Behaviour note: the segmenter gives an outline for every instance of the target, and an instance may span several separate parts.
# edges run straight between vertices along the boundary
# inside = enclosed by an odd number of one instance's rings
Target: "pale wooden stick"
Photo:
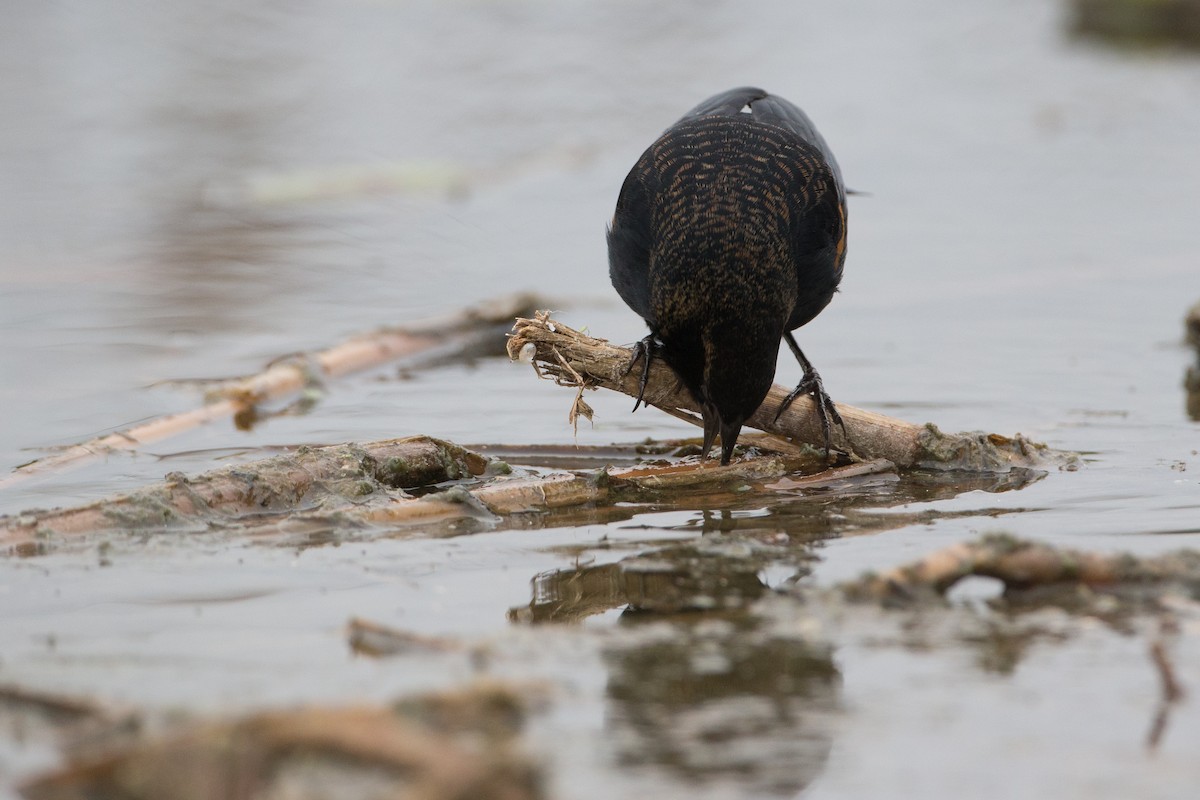
[[[165,481],[123,495],[68,509],[32,512],[13,517],[0,517],[0,542],[18,547],[36,542],[38,538],[81,534],[107,530],[154,530],[220,520],[236,520],[239,516],[272,512],[279,514],[294,513],[305,503],[319,503],[331,510],[370,498],[378,502],[391,500],[391,490],[482,474],[488,461],[482,456],[438,439],[417,436],[356,445],[302,448],[292,453],[219,469],[190,478],[180,473],[168,474]],[[403,492],[395,492],[394,498],[403,498]]]
[[[357,336],[306,358],[296,357],[276,362],[257,375],[223,383],[208,393],[209,402],[200,408],[156,418],[130,428],[73,445],[46,457],[21,465],[0,480],[0,489],[24,479],[67,468],[119,451],[135,450],[142,445],[174,436],[217,420],[233,417],[259,404],[296,393],[316,379],[333,378],[379,366],[393,360],[425,353],[462,351],[478,345],[482,337],[494,335],[496,326],[505,324],[518,314],[530,312],[537,301],[531,295],[516,295],[492,301],[450,316],[420,322],[401,328],[387,328]]]
[[[1048,464],[1072,460],[1070,454],[1059,454],[1019,436],[1010,438],[992,434],[944,434],[931,424],[918,425],[839,403],[837,407],[849,435],[848,440],[835,425],[834,444],[865,459],[886,459],[901,468],[925,467],[1002,473],[1015,468],[1043,468]],[[540,375],[566,386],[578,387],[578,374],[587,387],[612,389],[636,398],[643,364],[629,369],[632,350],[581,333],[549,318],[549,313],[540,312],[532,319],[518,319],[508,342],[510,358],[531,360]],[[776,421],[776,411],[790,390],[775,384],[756,413],[746,423],[750,427],[823,448],[824,436],[810,396],[798,397]],[[654,359],[643,398],[652,406],[699,425],[699,406],[662,359]]]
[[[333,518],[340,527],[423,525],[473,516],[501,520],[511,515],[613,501],[627,491],[720,488],[820,469],[824,464],[811,456],[775,452],[721,466],[714,461],[647,465],[531,476],[499,475],[479,483],[461,485],[415,498],[403,489],[486,474],[490,462],[483,455],[425,435],[401,439],[325,447],[303,447],[295,452],[188,477],[178,473],[168,474],[165,481],[116,497],[73,508],[0,517],[0,544],[21,555],[36,555],[63,538],[107,531],[204,530],[211,525],[241,530],[248,536],[275,536],[287,531],[301,532],[306,525],[327,528]],[[833,481],[892,469],[884,460],[819,472],[810,482]],[[506,472],[499,463],[491,471]]]

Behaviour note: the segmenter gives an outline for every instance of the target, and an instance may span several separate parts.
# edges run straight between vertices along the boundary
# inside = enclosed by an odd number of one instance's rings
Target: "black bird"
[[[807,116],[791,102],[757,88],[743,86],[707,99],[667,130],[640,158],[624,181],[607,238],[611,281],[622,299],[648,323],[651,333],[636,346],[629,368],[643,357],[642,392],[652,357],[662,356],[700,405],[704,426],[703,456],[707,455],[718,432],[722,441],[721,464],[728,464],[743,422],[758,408],[772,385],[781,338],[787,342],[803,369],[803,378],[779,409],[777,416],[801,393],[814,396],[828,451],[831,443],[831,420],[845,428],[818,375],[795,341],[792,331],[814,319],[828,305],[842,277],[846,246],[846,194],[838,166],[830,150]]]

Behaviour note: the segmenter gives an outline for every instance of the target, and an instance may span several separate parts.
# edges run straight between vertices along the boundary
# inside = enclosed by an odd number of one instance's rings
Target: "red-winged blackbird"
[[[759,407],[773,382],[780,339],[787,341],[803,370],[803,378],[780,407],[779,414],[800,394],[813,395],[829,451],[832,422],[843,424],[817,373],[798,346],[791,331],[811,321],[829,303],[841,279],[846,247],[846,195],[839,168],[830,150],[807,116],[792,103],[754,87],[741,87],[707,99],[670,128],[641,156],[622,185],[608,239],[611,281],[623,300],[647,322],[651,333],[637,345],[630,367],[643,356],[642,391],[652,357],[661,356],[699,403],[704,423],[703,455],[707,455],[718,432],[722,441],[722,464],[728,464],[743,422]]]

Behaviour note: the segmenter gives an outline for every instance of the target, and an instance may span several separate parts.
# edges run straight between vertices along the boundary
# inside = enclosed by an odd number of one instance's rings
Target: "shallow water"
[[[195,387],[164,382],[252,373],[275,356],[328,345],[361,330],[434,316],[516,289],[545,293],[567,323],[619,342],[642,337],[642,325],[608,287],[603,232],[624,173],[656,134],[705,95],[737,84],[758,83],[803,105],[835,150],[849,185],[870,195],[852,198],[846,280],[833,304],[798,336],[836,400],[947,429],[1018,433],[1087,455],[1081,471],[1051,474],[1017,491],[916,494],[884,484],[874,515],[899,517],[875,535],[845,535],[838,509],[764,501],[738,510],[781,532],[826,528],[810,580],[819,586],[906,561],[952,541],[995,529],[1087,549],[1151,551],[1200,546],[1200,429],[1184,413],[1182,315],[1200,296],[1200,60],[1166,52],[1116,53],[1068,40],[1058,5],[1036,2],[786,3],[312,2],[299,9],[235,3],[27,4],[9,11],[0,32],[0,333],[0,468],[8,469],[64,445],[200,402]],[[398,662],[354,658],[345,647],[343,625],[354,615],[418,632],[487,639],[502,653],[496,673],[539,673],[575,687],[534,733],[555,766],[558,797],[588,797],[638,791],[695,796],[696,784],[674,768],[614,770],[595,742],[622,731],[617,654],[635,649],[616,610],[590,618],[580,630],[512,627],[506,610],[528,605],[533,575],[698,536],[717,510],[688,506],[639,510],[629,519],[436,539],[375,539],[299,550],[213,537],[124,540],[0,565],[0,682],[94,696],[143,708],[200,711],[391,696],[474,675],[466,660]],[[1142,642],[1095,629],[1059,649],[1037,646],[1014,677],[973,671],[960,644],[938,657],[870,644],[883,622],[854,619],[834,640],[839,688],[812,707],[824,745],[799,758],[812,797],[963,796],[1013,774],[994,765],[997,749],[1018,765],[1026,794],[1179,797],[1200,731],[1180,713],[1153,765],[1139,745],[1155,693]],[[283,444],[336,442],[425,433],[461,443],[572,444],[567,393],[498,358],[397,375],[395,368],[335,383],[311,414],[275,418],[247,433],[219,423],[125,456],[0,490],[0,513],[81,502]],[[622,398],[595,396],[596,422],[577,433],[583,445],[692,434],[683,424]],[[25,776],[54,755],[6,744],[0,766]],[[711,796],[746,796],[747,785],[707,778]],[[799,369],[782,359],[779,382],[796,381]],[[1086,782],[1074,778],[1081,764],[1100,765]],[[949,747],[953,768],[930,754]]]

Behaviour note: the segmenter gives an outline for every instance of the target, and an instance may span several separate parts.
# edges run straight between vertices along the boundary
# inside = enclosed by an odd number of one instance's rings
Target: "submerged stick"
[[[427,531],[434,525],[470,518],[494,526],[515,515],[611,502],[646,491],[719,491],[750,482],[824,469],[824,463],[810,455],[771,453],[722,466],[713,462],[657,463],[585,471],[513,476],[511,467],[454,444],[422,435],[394,440],[324,447],[303,447],[291,453],[196,475],[169,474],[163,482],[108,499],[73,508],[30,512],[0,519],[0,545],[19,555],[39,555],[58,542],[101,532],[205,531],[212,528],[263,537],[358,528],[418,526]],[[876,460],[791,479],[790,488],[834,482],[891,470],[890,463]],[[460,481],[435,491],[435,484]],[[405,490],[427,487],[419,496]]]
[[[0,519],[0,542],[16,547],[38,538],[91,533],[108,530],[154,530],[236,521],[261,515],[294,513],[304,508],[332,511],[404,498],[403,489],[482,474],[488,465],[485,456],[424,435],[363,444],[299,448],[296,452],[208,472],[190,478],[178,472],[167,474],[165,481],[125,494],[73,508],[32,512]]]
[[[1003,473],[1015,468],[1038,468],[1069,457],[1018,436],[1012,438],[980,433],[944,434],[932,424],[918,425],[843,404],[836,404],[849,436],[834,428],[834,444],[865,459],[886,459],[900,468],[921,467]],[[532,319],[517,319],[507,348],[511,359],[530,359],[539,375],[564,386],[609,389],[637,397],[642,369],[628,369],[633,351],[581,333],[549,318],[549,314],[541,311]],[[776,411],[790,390],[774,384],[760,407],[745,425],[821,448],[825,438],[811,397],[800,396],[776,419]],[[662,359],[653,360],[643,398],[647,403],[677,417],[701,426],[698,404]]]
[[[135,450],[142,445],[177,435],[220,419],[233,418],[250,413],[257,405],[299,392],[314,382],[380,366],[392,360],[424,354],[446,355],[468,351],[494,339],[498,326],[505,325],[516,315],[530,312],[537,301],[532,295],[514,295],[489,302],[449,316],[424,321],[401,327],[384,328],[354,337],[327,349],[305,356],[298,356],[278,361],[256,375],[223,383],[208,393],[208,402],[202,407],[181,413],[162,416],[129,428],[73,445],[46,457],[21,465],[0,480],[0,489],[23,479],[60,470],[120,451]]]
[[[1010,590],[1062,584],[1076,584],[1095,587],[1170,582],[1181,582],[1200,587],[1200,553],[1188,551],[1148,558],[1139,558],[1126,554],[1099,554],[1073,550],[997,534],[972,542],[962,542],[934,552],[917,562],[876,575],[867,575],[857,582],[843,586],[852,596],[880,599],[913,597],[923,590],[943,594],[969,575],[999,579]]]

